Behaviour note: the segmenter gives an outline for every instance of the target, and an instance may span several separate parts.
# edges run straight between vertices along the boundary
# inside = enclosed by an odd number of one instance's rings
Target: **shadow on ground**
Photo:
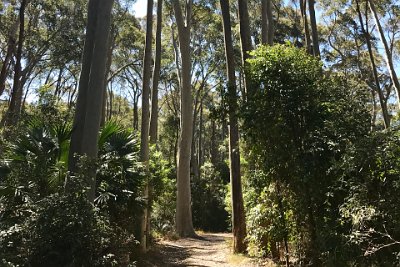
[[[137,266],[140,267],[178,267],[189,266],[181,263],[186,259],[190,257],[190,254],[187,248],[185,248],[178,246],[163,244],[157,244],[145,255],[138,261]]]

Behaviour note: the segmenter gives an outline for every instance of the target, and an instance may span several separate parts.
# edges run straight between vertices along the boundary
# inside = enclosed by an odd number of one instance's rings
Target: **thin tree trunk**
[[[111,86],[110,89],[108,91],[108,96],[109,94],[108,101],[108,120],[111,120],[113,111],[113,100],[114,96],[113,91]]]
[[[9,33],[9,37],[7,45],[7,50],[5,58],[3,62],[2,67],[0,73],[0,96],[4,93],[6,80],[7,80],[7,71],[9,70],[9,66],[15,49],[16,41],[16,33],[18,28],[19,22],[20,21],[16,21],[12,26]]]
[[[300,8],[303,21],[304,30],[304,34],[305,34],[304,38],[306,49],[309,54],[312,54],[311,43],[311,41],[309,29],[307,12],[307,0],[300,0]]]
[[[148,171],[149,151],[149,133],[150,105],[149,101],[150,95],[151,66],[152,56],[152,35],[153,13],[153,0],[148,0],[147,3],[146,35],[145,42],[145,49],[143,63],[143,78],[142,99],[141,134],[140,156],[142,161]],[[147,251],[148,229],[149,227],[147,223],[148,219],[150,215],[149,198],[149,186],[148,181],[146,182],[144,196],[147,202],[142,220],[142,225],[140,242],[142,251]]]
[[[245,89],[246,96],[245,97],[250,94],[251,96],[251,88],[249,79],[245,73],[246,68],[247,64],[247,60],[249,57],[248,52],[252,50],[249,19],[248,8],[248,4],[247,0],[238,0],[238,5],[240,28],[240,34],[241,46],[242,54],[241,52],[242,60],[242,66],[244,71]]]
[[[25,11],[27,3],[27,0],[22,0],[19,12],[19,32],[17,48],[15,68],[14,69],[14,80],[9,107],[4,121],[5,126],[15,125],[18,120],[21,107],[22,97],[23,84],[21,83],[22,73],[22,69],[21,65],[23,45],[25,36]]]
[[[158,136],[158,108],[159,110],[158,101],[158,88],[160,76],[161,56],[162,49],[161,44],[162,22],[162,10],[163,0],[157,0],[157,19],[156,36],[156,40],[155,59],[153,72],[152,95],[151,115],[150,124],[150,144],[156,144]]]
[[[133,126],[134,130],[139,130],[139,123],[138,106],[138,102],[137,99],[134,103],[133,112]]]
[[[191,168],[191,173],[192,173],[194,177],[192,178],[197,179],[199,178],[199,168],[197,164],[196,155],[196,136],[197,126],[196,128],[197,122],[197,114],[196,112],[197,108],[195,103],[193,118],[192,123],[192,130],[193,128],[192,134],[191,153],[191,160],[190,164]]]
[[[60,67],[59,70],[58,76],[56,84],[54,96],[58,99],[61,93],[61,84],[63,73],[63,67]]]
[[[272,5],[271,0],[262,0],[262,43],[271,45],[273,44],[274,32],[274,27],[272,9]]]
[[[178,45],[177,46],[175,35],[173,26],[171,24],[171,33],[172,43],[174,50],[175,58],[175,62],[177,70],[179,84],[182,84],[182,80],[181,75],[182,75],[180,65],[180,61]]]
[[[211,128],[210,153],[211,163],[215,166],[217,166],[218,160],[218,152],[216,138],[216,124],[214,119],[212,119],[211,122]]]
[[[197,109],[199,97],[201,89],[198,89],[195,96],[193,113],[192,128],[192,135],[191,154],[191,162],[190,164],[191,168],[191,172],[196,180],[197,179],[201,176],[200,175],[199,168],[196,155],[196,143],[197,121],[198,107]]]
[[[196,236],[193,226],[192,220],[191,201],[190,172],[190,163],[192,136],[193,102],[191,88],[191,67],[190,44],[190,35],[192,0],[186,1],[185,18],[184,20],[179,0],[173,0],[172,3],[175,15],[178,31],[179,44],[182,67],[181,68],[181,80],[180,84],[181,90],[181,130],[179,139],[177,167],[177,199],[176,222],[176,228],[177,234],[181,237]]]
[[[392,54],[391,52],[385,36],[381,25],[379,19],[373,0],[368,0],[371,12],[372,12],[375,21],[382,45],[383,45],[385,53],[385,58],[391,79],[396,90],[398,103],[399,109],[400,107],[400,83],[399,81],[394,67]]]
[[[203,129],[204,125],[203,120],[203,98],[201,98],[200,107],[199,126],[198,146],[198,157],[197,164],[200,174],[200,170],[203,164]]]
[[[246,231],[244,209],[242,192],[240,166],[239,137],[238,121],[236,113],[238,108],[237,99],[235,70],[234,51],[232,38],[230,17],[229,8],[229,0],[220,0],[223,22],[223,27],[225,43],[225,49],[228,83],[228,98],[229,134],[229,148],[230,172],[232,203],[232,229],[234,242],[233,243],[233,249],[235,253],[244,253],[246,250],[246,245],[245,241]]]
[[[310,258],[311,262],[310,262],[309,266],[313,266],[317,267],[321,266],[321,262],[319,258],[320,253],[318,248],[317,239],[317,233],[316,231],[317,227],[316,222],[314,216],[314,212],[313,205],[311,197],[311,193],[307,188],[307,221],[309,233],[310,242],[309,247]]]
[[[375,86],[376,86],[375,90],[378,94],[379,100],[381,107],[383,115],[384,122],[385,128],[391,127],[390,126],[390,119],[387,108],[384,98],[383,93],[380,87],[379,77],[378,74],[373,53],[369,32],[365,29],[363,20],[358,0],[356,0],[356,7],[359,18],[362,33],[364,35],[368,50],[370,61],[371,66],[373,73],[373,77],[375,82]]]
[[[320,57],[320,52],[318,36],[318,32],[316,20],[315,9],[315,0],[308,0],[309,8],[310,19],[311,27],[312,38],[313,48],[313,55],[316,57]],[[303,0],[305,1],[307,0]]]
[[[278,208],[280,216],[280,220],[283,228],[284,228],[284,236],[285,256],[286,267],[289,267],[289,257],[288,234],[289,236],[288,230],[289,232],[288,228],[285,214],[285,210],[283,204],[283,198],[282,193],[281,186],[279,181],[277,181],[275,185],[276,193],[277,191],[278,203]]]
[[[77,155],[82,155],[82,139],[86,115],[89,82],[94,45],[99,3],[101,1],[95,0],[90,0],[88,4],[88,17],[84,48],[82,59],[82,67],[79,82],[78,91],[73,126],[69,155],[68,168],[70,172],[75,173],[77,170]]]
[[[106,79],[104,83],[104,87],[103,92],[104,93],[103,100],[102,113],[101,122],[101,126],[104,126],[106,120],[106,116],[107,96],[107,88],[109,81],[110,83],[113,81],[108,79],[110,73],[112,62],[112,58],[114,47],[114,40],[115,42],[113,30],[109,36],[109,46],[107,54],[107,58],[105,75]]]

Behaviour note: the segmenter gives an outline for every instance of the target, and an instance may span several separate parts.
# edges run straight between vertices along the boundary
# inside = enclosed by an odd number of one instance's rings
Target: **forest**
[[[134,0],[1,0],[0,5],[0,266],[144,266],[400,266],[400,81],[400,2],[392,0],[147,0],[145,16],[138,16]],[[208,252],[209,262],[193,259],[200,248]],[[180,258],[174,262],[172,248]],[[243,258],[247,264],[235,262]]]

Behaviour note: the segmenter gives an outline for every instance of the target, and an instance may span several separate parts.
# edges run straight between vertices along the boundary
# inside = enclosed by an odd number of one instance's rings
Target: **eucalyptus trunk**
[[[90,0],[88,4],[88,16],[84,48],[83,52],[81,72],[79,82],[77,99],[73,124],[73,128],[70,145],[68,165],[69,171],[73,173],[77,172],[77,163],[78,157],[76,156],[82,155],[82,139],[86,116],[89,82],[94,46],[99,3],[101,2],[97,0]]]
[[[160,76],[161,56],[162,48],[161,44],[162,22],[162,12],[163,0],[157,0],[157,17],[156,36],[156,40],[155,57],[153,73],[152,90],[152,95],[151,102],[152,100],[151,108],[150,131],[150,144],[156,144],[158,137],[158,111],[159,107],[158,102],[158,89]]]
[[[153,5],[153,0],[148,0],[147,3],[146,34],[145,43],[145,49],[143,63],[143,73],[142,104],[141,129],[141,137],[140,154],[141,160],[145,166],[148,171],[149,164],[149,140],[150,100],[150,88],[151,72],[152,50]],[[141,227],[142,225],[140,241],[142,251],[146,251],[148,244],[147,246],[149,231],[149,226],[148,222],[150,217],[150,211],[149,202],[150,196],[149,191],[149,179],[145,186],[144,196],[147,201],[142,220]]]
[[[181,237],[196,236],[193,226],[192,218],[191,203],[190,172],[191,145],[192,141],[193,100],[191,90],[191,74],[190,35],[192,0],[187,0],[186,5],[185,19],[183,16],[179,0],[173,0],[172,3],[175,15],[178,30],[179,48],[182,66],[181,67],[180,81],[181,95],[180,103],[181,107],[180,134],[178,143],[177,176],[177,199],[176,222],[176,232]]]
[[[3,61],[2,67],[0,73],[0,96],[4,93],[6,80],[7,78],[7,72],[9,69],[10,63],[15,49],[16,43],[16,35],[19,23],[19,20],[12,25],[12,26],[9,33],[9,36],[7,44],[7,49],[5,57]]]
[[[379,77],[376,65],[369,33],[367,29],[364,26],[363,18],[360,9],[359,1],[357,0],[356,1],[356,7],[360,23],[362,33],[365,38],[365,41],[367,45],[370,62],[376,89],[375,90],[378,94],[379,101],[381,106],[384,122],[385,128],[391,127],[390,126],[390,119],[383,93],[380,87]]]
[[[237,114],[238,109],[236,83],[235,70],[234,51],[232,38],[230,17],[229,10],[229,0],[220,0],[223,22],[223,26],[225,45],[225,51],[227,71],[228,81],[228,101],[229,133],[229,148],[230,172],[232,211],[232,217],[233,247],[234,253],[244,253],[246,250],[245,236],[246,238],[246,228],[244,210],[242,191],[240,167],[239,134]]]
[[[274,26],[272,10],[272,0],[262,0],[261,4],[262,6],[262,43],[271,45],[273,44],[274,32]]]
[[[374,2],[373,0],[368,0],[371,12],[372,12],[377,28],[380,38],[382,44],[385,52],[385,58],[389,72],[392,82],[397,94],[398,105],[400,109],[400,83],[397,76],[394,65],[393,61],[393,57],[387,41],[377,13]]]
[[[115,38],[114,37],[114,31],[110,32],[109,41],[107,56],[106,68],[105,75],[106,79],[104,83],[104,87],[103,92],[104,93],[103,98],[102,114],[101,121],[101,126],[104,126],[107,116],[107,87],[109,82],[113,81],[108,79],[108,78],[110,74],[112,62],[112,58],[114,47]]]
[[[241,46],[242,66],[245,74],[247,64],[247,60],[249,56],[248,52],[252,50],[251,36],[250,31],[250,26],[248,8],[248,4],[247,0],[238,0],[239,23],[240,33]],[[250,81],[246,73],[244,77],[245,81],[245,89],[246,97],[251,94],[251,88]]]
[[[309,29],[307,11],[307,0],[300,0],[300,6],[301,14],[303,22],[304,32],[304,40],[307,52],[310,54],[312,54],[311,43],[310,33]]]
[[[308,0],[309,7],[310,20],[311,28],[312,40],[313,48],[312,46],[313,54],[316,57],[320,57],[319,39],[315,12],[315,0]],[[307,0],[303,0],[306,1],[308,1]]]
[[[73,173],[77,171],[77,161],[74,155],[86,155],[89,160],[96,160],[98,153],[98,137],[100,126],[103,102],[106,65],[109,35],[111,23],[111,13],[114,0],[92,0],[89,1],[87,30],[83,58],[77,105],[75,113],[73,133],[71,138],[70,157],[69,169]],[[88,198],[92,203],[95,197],[96,181],[96,172],[93,166],[88,174],[88,182],[90,185],[90,189],[88,193]]]
[[[16,55],[16,61],[14,69],[13,87],[12,87],[10,103],[6,115],[5,113],[4,124],[6,126],[15,125],[19,118],[21,107],[22,99],[23,91],[22,93],[23,87],[23,83],[21,82],[22,74],[22,68],[21,64],[23,47],[25,35],[25,11],[28,1],[26,0],[22,0],[20,7],[19,14],[19,29],[17,49]]]
[[[108,45],[111,22],[111,13],[114,0],[97,0],[100,2],[98,8],[98,17],[95,34],[95,40],[91,64],[90,75],[87,94],[91,99],[87,98],[86,108],[85,123],[82,135],[82,155],[86,155],[91,160],[97,159],[98,153],[98,138],[100,127],[103,103],[105,77]],[[96,174],[94,168],[89,175],[90,183],[90,189],[88,193],[89,200],[93,202],[95,197],[96,181]]]

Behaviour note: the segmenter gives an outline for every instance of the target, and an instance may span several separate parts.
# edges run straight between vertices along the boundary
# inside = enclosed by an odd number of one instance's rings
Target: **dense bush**
[[[296,48],[278,45],[271,47],[261,47],[252,53],[253,58],[249,60],[250,66],[249,73],[252,78],[254,93],[245,104],[242,111],[246,139],[255,167],[262,175],[256,172],[250,173],[246,198],[247,202],[250,248],[261,247],[256,249],[257,254],[272,253],[277,241],[284,243],[285,253],[289,253],[297,259],[299,264],[344,266],[349,259],[345,236],[346,228],[341,225],[339,209],[344,200],[344,196],[331,197],[340,175],[331,169],[342,157],[344,152],[361,138],[369,135],[371,127],[366,102],[366,94],[355,85],[339,75],[325,74],[319,60]],[[279,219],[273,219],[277,214]]]
[[[154,231],[159,234],[166,235],[171,235],[174,230],[175,220],[176,198],[176,175],[174,170],[163,157],[161,152],[157,151],[153,146],[150,161],[151,184],[153,188],[152,204],[151,223]]]
[[[225,208],[224,200],[226,192],[226,186],[220,174],[211,163],[207,162],[201,167],[200,176],[198,179],[194,178],[192,180],[192,194],[193,202],[192,206],[193,220],[194,227],[206,231],[216,232],[227,231],[229,224],[229,219],[228,214]]]
[[[400,264],[400,231],[399,227],[400,221],[400,210],[398,197],[400,193],[400,138],[398,129],[392,129],[386,132],[378,132],[366,138],[362,138],[356,145],[349,149],[338,167],[343,174],[336,187],[338,195],[344,191],[346,196],[344,201],[340,208],[342,223],[348,225],[349,231],[346,237],[352,245],[358,248],[358,256],[366,265],[389,266],[396,266]]]
[[[13,206],[6,205],[2,207],[1,229],[0,236],[1,252],[3,263],[10,266],[18,265],[23,266],[65,266],[69,265],[78,266],[110,265],[116,261],[116,257],[109,250],[112,241],[116,238],[117,232],[111,228],[108,219],[100,214],[98,209],[88,202],[85,188],[78,179],[74,181],[74,190],[69,193],[53,193],[37,201],[27,198],[23,201],[7,202]]]
[[[80,159],[80,171],[71,177],[67,172],[67,164],[69,145],[70,127],[62,121],[47,121],[42,117],[34,116],[21,126],[20,133],[15,139],[8,142],[1,167],[0,194],[0,251],[5,265],[54,266],[97,266],[128,265],[129,257],[137,243],[134,237],[135,228],[138,224],[143,202],[140,198],[145,175],[138,159],[138,144],[136,137],[116,123],[110,122],[101,130],[99,141],[99,159],[91,162],[84,157]],[[86,171],[94,166],[97,168],[97,186],[95,203],[88,203],[87,196]],[[68,187],[64,187],[67,180]]]

